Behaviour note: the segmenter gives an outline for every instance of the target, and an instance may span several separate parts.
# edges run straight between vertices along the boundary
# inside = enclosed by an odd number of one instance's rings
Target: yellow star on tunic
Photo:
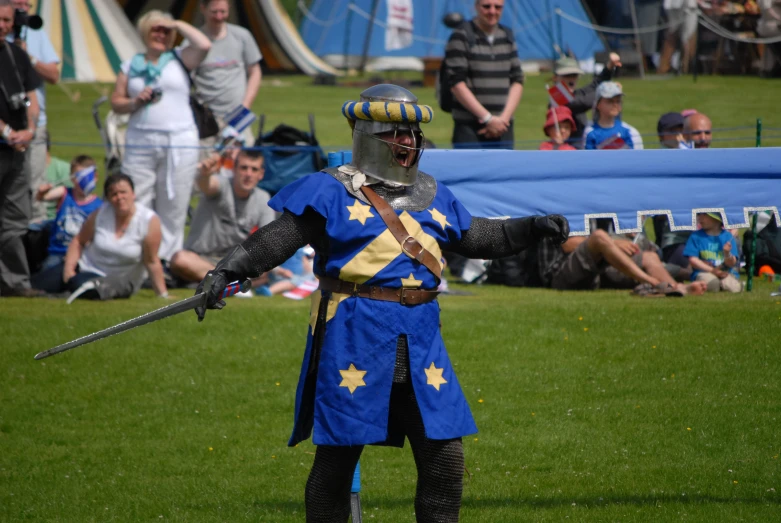
[[[442,384],[446,384],[447,382],[442,376],[444,368],[436,368],[433,361],[428,369],[424,369],[427,376],[427,384],[435,387],[438,392]]]
[[[407,288],[416,288],[421,286],[422,280],[415,279],[414,274],[411,272],[408,278],[401,278],[402,287]]]
[[[451,225],[447,220],[446,216],[440,212],[435,208],[427,211],[432,215],[432,219],[438,223],[444,230],[447,225]]]
[[[352,395],[356,389],[361,386],[366,386],[363,378],[368,371],[362,370],[358,370],[352,362],[348,369],[339,371],[343,379],[342,380],[339,386],[348,388]]]
[[[348,221],[354,220],[358,220],[361,224],[361,225],[365,225],[367,219],[375,216],[370,212],[371,206],[361,204],[356,198],[354,205],[350,206],[346,206],[350,214]]]

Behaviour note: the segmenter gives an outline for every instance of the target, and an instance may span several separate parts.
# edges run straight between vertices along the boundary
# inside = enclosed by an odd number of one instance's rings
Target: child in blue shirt
[[[720,290],[737,293],[742,291],[742,285],[739,279],[739,274],[736,269],[738,260],[732,253],[735,238],[730,232],[724,229],[721,216],[717,213],[699,213],[697,217],[697,222],[700,229],[691,234],[684,248],[683,255],[688,256],[693,269],[692,280],[705,282],[708,287],[708,291],[715,292]]]
[[[634,149],[635,145],[630,126],[624,123],[621,118],[623,98],[623,93],[621,85],[615,82],[603,82],[597,87],[594,109],[594,122],[584,131],[584,149],[590,150],[605,149]]]
[[[46,259],[43,264],[41,271],[58,264],[63,260],[71,240],[78,233],[89,214],[98,209],[102,203],[101,199],[93,194],[97,181],[96,163],[93,158],[85,155],[79,155],[73,159],[70,166],[72,187],[59,186],[51,188],[41,196],[44,201],[59,201],[58,207],[50,235]]]

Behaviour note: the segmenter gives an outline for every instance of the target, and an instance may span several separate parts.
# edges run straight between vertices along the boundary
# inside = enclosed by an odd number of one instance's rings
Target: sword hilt
[[[232,296],[240,292],[244,292],[248,291],[251,287],[251,282],[248,278],[242,282],[237,281],[227,285],[221,296],[222,299]]]

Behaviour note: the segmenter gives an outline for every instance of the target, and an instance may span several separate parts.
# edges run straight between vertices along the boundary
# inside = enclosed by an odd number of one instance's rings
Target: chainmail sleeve
[[[513,247],[505,231],[505,220],[476,217],[472,217],[470,228],[463,233],[459,242],[448,245],[447,250],[471,259],[494,259],[509,256],[518,251]]]
[[[260,273],[266,272],[278,266],[294,255],[297,250],[305,245],[310,244],[317,248],[322,246],[322,242],[325,241],[325,218],[311,210],[307,210],[303,215],[299,216],[286,211],[276,220],[258,230],[242,243],[242,247],[247,251],[256,270]]]

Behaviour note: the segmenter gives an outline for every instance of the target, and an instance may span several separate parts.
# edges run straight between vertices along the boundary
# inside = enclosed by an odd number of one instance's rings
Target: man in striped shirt
[[[516,43],[511,31],[499,24],[505,0],[476,0],[475,5],[477,16],[454,30],[446,46],[445,63],[454,100],[452,115],[454,120],[453,143],[455,148],[514,148],[513,115],[522,95],[524,79]]]

